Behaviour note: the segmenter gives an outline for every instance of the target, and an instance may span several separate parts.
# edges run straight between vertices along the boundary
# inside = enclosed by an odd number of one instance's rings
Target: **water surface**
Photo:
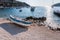
[[[26,8],[8,8],[0,9],[0,17],[5,17],[3,18],[8,17],[10,16],[8,15],[13,15],[23,18],[27,18],[25,17],[31,16],[39,18],[39,17],[43,17],[43,16],[47,18],[47,23],[53,27],[59,27],[60,25],[60,17],[56,16],[53,12],[51,7],[35,7],[35,8],[34,12],[31,12],[30,8],[31,10],[30,6],[29,8],[24,7]],[[21,10],[22,10],[22,12],[18,11]]]

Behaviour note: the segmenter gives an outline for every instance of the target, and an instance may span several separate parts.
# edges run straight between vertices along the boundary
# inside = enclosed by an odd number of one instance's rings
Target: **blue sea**
[[[36,7],[34,11],[35,12],[31,12],[31,7],[28,8],[24,7],[22,8],[4,8],[0,9],[0,17],[9,17],[9,15],[14,15],[20,17],[25,18],[29,16],[40,17],[45,16],[46,9],[43,7]],[[19,11],[22,10],[22,12]],[[43,11],[42,12],[42,10],[43,10]]]
[[[53,25],[53,27],[57,27],[58,26],[59,28],[60,24],[60,17],[56,16],[53,12],[51,8],[47,7],[49,8],[45,7],[40,7],[42,6],[38,7],[39,6],[35,7],[35,8],[34,12],[31,11],[31,7],[25,8],[27,7],[17,8],[1,8],[0,11],[0,18],[5,18],[11,16],[9,15],[14,15],[19,17],[24,18],[31,16],[39,18],[39,17],[43,17],[43,16],[47,18],[47,23],[51,25]],[[22,10],[21,12],[19,11]]]

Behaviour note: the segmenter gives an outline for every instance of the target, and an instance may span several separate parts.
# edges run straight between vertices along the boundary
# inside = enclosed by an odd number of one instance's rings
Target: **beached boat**
[[[59,3],[52,5],[52,7],[54,14],[55,14],[59,16],[60,16],[60,3]]]
[[[11,15],[10,14],[10,18],[9,19],[14,23],[18,24],[19,25],[25,26],[29,26],[33,23],[28,21],[27,21],[20,19],[19,20],[17,16],[17,18]]]
[[[60,7],[54,7],[53,10],[54,14],[58,15],[59,17],[60,15]]]

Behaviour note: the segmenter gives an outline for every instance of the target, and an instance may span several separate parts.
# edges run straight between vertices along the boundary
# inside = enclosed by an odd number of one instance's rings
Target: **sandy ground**
[[[11,22],[5,19],[0,19],[0,40],[60,40],[60,32],[58,31],[53,31],[44,26],[41,26],[33,25],[27,28],[23,28],[22,26],[19,26],[15,24],[9,23]]]

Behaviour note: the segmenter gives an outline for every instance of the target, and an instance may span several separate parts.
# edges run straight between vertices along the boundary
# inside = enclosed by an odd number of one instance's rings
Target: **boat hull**
[[[60,13],[56,12],[53,12],[54,14],[60,17]]]
[[[60,16],[60,7],[53,7],[52,10],[53,8],[53,13],[58,16]]]
[[[22,24],[24,23],[19,23],[15,21],[14,22],[11,18],[11,22],[16,24],[19,25],[27,27],[31,26],[30,25]]]
[[[12,16],[9,17],[11,18],[9,18],[11,22],[22,26],[27,26],[27,27],[31,25],[31,22],[27,22],[20,20],[18,20]]]

